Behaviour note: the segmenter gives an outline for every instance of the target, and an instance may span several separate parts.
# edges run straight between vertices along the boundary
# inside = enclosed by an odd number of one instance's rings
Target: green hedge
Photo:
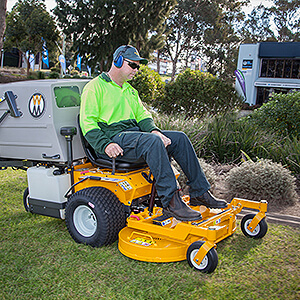
[[[300,138],[300,92],[293,92],[295,93],[283,94],[273,94],[271,101],[264,104],[258,109],[256,110],[247,118],[249,122],[255,126],[271,131],[281,136],[288,136],[291,138],[295,137]]]
[[[131,81],[131,85],[137,89],[139,93],[139,95],[142,101],[150,105],[154,106],[157,100],[158,99],[163,96],[164,92],[164,84],[159,74],[153,70],[145,66],[141,65],[141,69],[140,70]]]
[[[164,96],[157,99],[155,105],[161,112],[168,113],[178,113],[183,115],[186,117],[201,116],[209,114],[215,114],[230,111],[237,107],[241,107],[242,101],[232,85],[208,73],[204,73],[197,70],[195,71],[188,69],[178,75],[175,81],[170,83],[165,86],[165,92]]]
[[[131,82],[131,83],[139,92],[140,97],[142,101],[157,109],[160,112],[168,114],[178,114],[183,115],[186,119],[195,116],[200,117],[204,115],[210,114],[210,115],[227,112],[241,106],[243,102],[234,89],[233,85],[215,77],[208,73],[204,73],[199,71],[193,71],[189,69],[178,75],[175,81],[167,84],[163,83],[158,73],[142,65],[141,69]]]

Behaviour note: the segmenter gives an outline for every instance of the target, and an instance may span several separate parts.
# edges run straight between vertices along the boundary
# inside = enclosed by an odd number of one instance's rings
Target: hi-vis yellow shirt
[[[159,130],[154,123],[150,113],[144,108],[136,90],[127,81],[121,87],[111,80],[106,73],[103,73],[89,82],[84,88],[81,96],[80,119],[80,124],[83,134],[89,143],[99,154],[103,154],[107,145],[112,142],[111,138],[118,133],[122,131],[131,130],[150,132],[153,130]]]

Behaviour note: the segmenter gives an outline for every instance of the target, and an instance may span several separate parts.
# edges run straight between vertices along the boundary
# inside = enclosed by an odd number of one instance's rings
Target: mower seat
[[[81,142],[85,153],[90,162],[95,166],[101,167],[102,168],[106,168],[113,169],[113,160],[109,158],[110,159],[103,158],[99,158],[96,153],[92,146],[90,145],[83,135],[80,125],[80,124],[79,114],[77,119]],[[139,162],[137,163],[129,162],[122,160],[116,159],[115,162],[115,169],[121,171],[131,171],[140,169],[145,168],[148,166],[145,162]]]

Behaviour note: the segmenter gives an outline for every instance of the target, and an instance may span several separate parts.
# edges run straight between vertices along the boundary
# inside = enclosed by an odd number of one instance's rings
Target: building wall
[[[280,92],[286,93],[291,92],[294,90],[300,90],[300,43],[284,43],[264,42],[266,43],[248,44],[244,44],[240,45],[237,69],[241,70],[245,78],[246,94],[246,102],[252,105],[261,105],[269,100],[270,97],[273,92],[279,93]],[[238,81],[236,81],[236,88],[239,93],[243,95],[241,87]]]

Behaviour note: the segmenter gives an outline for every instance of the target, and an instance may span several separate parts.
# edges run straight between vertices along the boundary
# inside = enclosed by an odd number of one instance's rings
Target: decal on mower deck
[[[85,179],[98,180],[109,182],[118,182],[123,180],[124,179],[112,178],[107,177],[95,176],[81,176],[80,179]]]
[[[221,218],[217,219],[214,223],[214,225],[216,225],[220,223],[221,222]]]
[[[134,239],[130,241],[130,242],[143,246],[147,246],[147,247],[152,245],[153,243],[153,241],[149,239],[138,237]]]
[[[162,226],[165,226],[171,223],[171,218],[168,219],[162,222],[161,223]]]
[[[131,190],[132,188],[130,184],[125,180],[125,181],[120,182],[119,184],[124,191]]]

